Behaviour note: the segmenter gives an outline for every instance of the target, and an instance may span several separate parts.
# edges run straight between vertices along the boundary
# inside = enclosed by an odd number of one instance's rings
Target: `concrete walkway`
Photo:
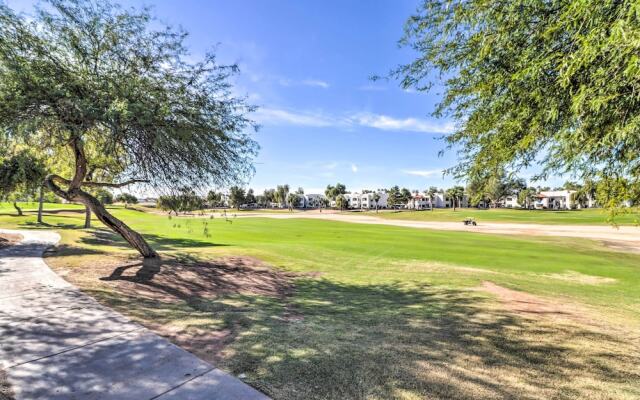
[[[0,233],[20,233],[24,239],[20,244],[0,250],[0,369],[4,369],[17,400],[73,400],[78,399],[105,400],[170,400],[269,399],[265,395],[151,332],[121,315],[99,304],[52,272],[41,258],[43,251],[60,239],[56,233],[44,231],[16,231],[0,230]]]

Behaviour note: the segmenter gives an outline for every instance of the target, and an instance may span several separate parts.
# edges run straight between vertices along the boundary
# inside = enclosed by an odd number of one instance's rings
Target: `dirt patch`
[[[17,234],[4,233],[0,233],[0,248],[9,246],[20,242],[23,238],[21,235]]]
[[[225,349],[236,340],[248,318],[258,309],[251,301],[264,302],[266,297],[283,309],[276,318],[286,323],[294,323],[303,320],[303,316],[290,305],[288,299],[295,289],[294,280],[304,275],[291,273],[274,268],[258,259],[244,256],[223,257],[213,260],[203,261],[183,256],[165,256],[158,262],[143,262],[123,256],[110,258],[98,255],[85,256],[85,263],[65,267],[65,257],[47,257],[47,262],[65,279],[86,291],[104,304],[126,314],[155,332],[165,337],[177,345],[208,361],[217,362],[226,356]]]
[[[14,394],[8,381],[6,373],[4,370],[0,370],[0,400],[15,400],[14,395]]]
[[[284,298],[293,291],[291,280],[296,275],[274,269],[257,259],[246,257],[226,257],[210,261],[188,261],[177,258],[167,258],[157,263],[148,263],[136,262],[119,266],[107,275],[100,278],[121,293],[130,296],[134,296],[166,302],[189,301],[195,299],[211,299],[230,294],[250,294]]]
[[[640,253],[640,241],[617,241],[605,240],[600,242],[606,247],[616,251],[625,252]]]
[[[532,317],[545,317],[567,319],[583,323],[594,324],[594,320],[588,317],[588,312],[575,305],[571,305],[562,301],[554,301],[520,291],[510,289],[500,286],[488,281],[484,281],[481,289],[495,295],[500,301],[505,309],[509,311],[520,315]]]
[[[616,282],[617,280],[613,278],[604,277],[588,275],[573,271],[571,271],[561,274],[543,274],[543,276],[554,279],[577,283],[587,285],[594,285],[611,284]]]
[[[447,272],[451,272],[475,274],[497,274],[500,272],[484,269],[436,262],[419,260],[412,260],[408,261],[399,261],[390,263],[395,267],[399,267],[406,271]]]

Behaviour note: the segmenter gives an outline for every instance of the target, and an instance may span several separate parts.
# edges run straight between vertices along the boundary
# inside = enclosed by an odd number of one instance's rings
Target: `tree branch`
[[[80,186],[91,187],[102,187],[119,188],[130,185],[136,183],[146,183],[150,180],[142,179],[131,179],[125,182],[117,183],[98,182],[86,181],[81,183]],[[66,185],[70,185],[71,181],[62,177],[58,175],[49,175],[45,181],[49,187],[49,181],[53,182],[57,182]],[[61,189],[58,187],[59,191]]]
[[[55,182],[60,182],[69,185],[70,181],[63,178],[58,175],[50,174],[45,177],[44,183],[53,193],[62,198],[68,201],[72,201],[72,200],[68,193],[58,186]]]
[[[146,179],[132,179],[127,181],[119,183],[96,182],[84,182],[83,181],[82,186],[94,187],[103,187],[118,188],[130,185],[136,183],[147,183],[150,181]]]
[[[74,135],[71,142],[71,146],[74,153],[75,159],[75,173],[73,179],[67,183],[69,185],[69,189],[77,189],[81,187],[86,176],[87,172],[87,160],[85,155],[84,148],[82,141],[80,137]]]

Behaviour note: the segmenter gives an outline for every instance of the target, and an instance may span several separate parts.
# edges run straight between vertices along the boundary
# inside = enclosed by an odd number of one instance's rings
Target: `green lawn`
[[[497,209],[485,209],[467,208],[454,211],[450,209],[440,209],[416,211],[392,211],[366,212],[366,214],[384,218],[425,221],[437,221],[458,222],[467,217],[475,218],[480,222],[499,222],[522,223],[551,224],[568,224],[599,225],[610,224],[610,212],[600,209],[590,209],[563,211],[541,210]],[[616,215],[613,220],[617,225],[632,225],[638,223],[640,216],[638,209],[627,209],[629,213]]]
[[[230,219],[171,218],[115,207],[114,213],[138,230],[171,259],[150,283],[131,277],[121,281],[100,281],[114,270],[113,258],[133,256],[121,240],[104,230],[81,231],[69,228],[83,224],[83,210],[46,215],[47,223],[61,228],[63,243],[47,260],[61,273],[101,301],[155,329],[191,351],[233,373],[247,375],[246,381],[277,399],[372,398],[640,398],[640,357],[637,330],[640,325],[640,256],[612,251],[588,240],[513,237],[312,220]],[[484,281],[554,299],[553,304],[579,311],[580,319],[565,318],[561,311],[547,317],[543,311],[522,315],[508,311],[488,293],[479,289]],[[196,262],[231,256],[249,256],[263,260],[285,274],[293,286],[278,291],[287,283],[264,270],[222,267],[210,268]],[[0,227],[34,227],[35,217],[0,216]],[[180,259],[191,266],[183,272]]]
[[[47,211],[66,210],[84,210],[84,206],[77,204],[49,203],[43,203],[43,209]],[[23,211],[37,211],[38,207],[38,202],[19,202],[18,205]],[[13,213],[17,212],[13,206],[13,203],[5,202],[0,202],[0,214]]]

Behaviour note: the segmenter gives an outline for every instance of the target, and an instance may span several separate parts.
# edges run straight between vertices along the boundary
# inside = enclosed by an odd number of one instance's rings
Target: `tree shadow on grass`
[[[82,225],[79,223],[69,223],[57,222],[53,224],[49,223],[45,221],[41,223],[34,221],[24,221],[19,223],[20,226],[23,226],[29,229],[52,229],[77,230],[82,229]],[[58,216],[58,218],[71,218],[68,216]]]
[[[271,269],[247,264],[244,258],[222,262],[187,264],[180,262],[152,266],[134,265],[106,274],[104,282],[111,290],[93,290],[95,296],[146,324],[188,350],[237,374],[244,373],[251,384],[275,398],[318,399],[334,398],[349,399],[417,397],[457,399],[605,398],[614,389],[640,396],[640,389],[632,385],[640,380],[640,356],[632,343],[613,335],[582,326],[521,317],[490,306],[487,299],[476,292],[413,284],[396,283],[360,285],[296,276]]]
[[[43,254],[43,258],[56,257],[75,256],[94,255],[98,255],[107,254],[107,252],[95,249],[64,244],[58,244],[60,245],[53,246],[47,249]]]
[[[226,246],[225,244],[212,243],[212,242],[186,238],[170,238],[159,235],[146,233],[142,235],[150,244],[154,248],[159,251],[167,251],[192,248],[200,248]],[[122,250],[131,249],[131,246],[120,236],[106,229],[98,228],[92,230],[91,234],[83,236],[79,240],[80,243],[93,246],[109,246],[113,248],[117,248]]]

